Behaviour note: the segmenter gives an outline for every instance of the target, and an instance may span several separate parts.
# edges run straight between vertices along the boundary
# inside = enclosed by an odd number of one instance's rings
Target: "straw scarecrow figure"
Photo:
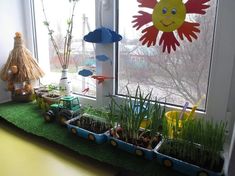
[[[6,63],[1,70],[0,75],[0,76],[3,81],[7,81],[8,83],[7,89],[12,92],[12,96],[32,95],[33,91],[31,83],[32,80],[36,80],[43,76],[45,74],[44,73],[39,66],[29,50],[24,45],[21,33],[17,32],[15,33],[14,42],[14,47],[12,51],[10,53],[8,59]]]

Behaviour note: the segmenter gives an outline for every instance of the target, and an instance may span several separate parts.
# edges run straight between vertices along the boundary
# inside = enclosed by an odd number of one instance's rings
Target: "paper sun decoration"
[[[160,46],[163,45],[163,52],[167,51],[169,54],[172,50],[176,51],[176,46],[180,46],[179,41],[175,38],[175,33],[178,33],[180,39],[184,40],[186,37],[188,41],[192,42],[192,39],[197,39],[197,33],[200,33],[199,27],[199,23],[189,22],[185,20],[187,14],[205,14],[206,12],[205,10],[210,6],[205,4],[211,0],[189,0],[185,3],[181,0],[160,0],[159,2],[155,0],[136,0],[140,3],[139,7],[145,8],[149,8],[153,10],[152,14],[148,13],[144,11],[138,11],[139,15],[133,16],[134,20],[131,22],[135,24],[132,26],[138,30],[142,27],[149,23],[154,24],[142,30],[143,36],[139,39],[143,45],[147,45],[148,47],[153,46],[156,44],[157,37],[160,31],[162,32],[159,43]]]

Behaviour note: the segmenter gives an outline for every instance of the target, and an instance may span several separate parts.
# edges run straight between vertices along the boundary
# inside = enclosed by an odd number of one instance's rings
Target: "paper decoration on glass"
[[[104,55],[96,55],[96,59],[99,61],[104,62],[110,59],[108,56]]]
[[[115,78],[111,77],[100,75],[94,75],[90,77],[98,81],[98,84],[100,84],[104,82],[105,80],[109,79],[113,79]]]
[[[93,75],[93,72],[87,69],[84,69],[80,71],[79,70],[78,75],[84,76],[82,77],[87,77]]]
[[[159,45],[163,47],[163,52],[167,51],[169,54],[173,49],[175,52],[177,45],[179,48],[180,44],[179,41],[176,39],[175,34],[178,33],[179,39],[184,40],[185,37],[190,43],[194,39],[198,39],[198,33],[200,32],[199,27],[200,24],[198,23],[186,21],[187,14],[199,14],[201,15],[206,13],[206,9],[210,7],[207,3],[211,0],[189,0],[185,3],[181,0],[160,0],[159,2],[155,0],[137,0],[139,3],[139,7],[144,8],[149,8],[153,10],[152,14],[144,11],[139,11],[137,15],[133,16],[134,20],[131,22],[135,24],[132,26],[138,30],[142,27],[146,27],[142,31],[143,34],[139,40],[144,45],[146,44],[148,47],[156,45],[157,36],[161,33]],[[147,27],[146,25],[152,22],[152,25]]]
[[[122,38],[123,37],[114,31],[108,28],[102,27],[99,28],[94,30],[95,31],[89,32],[86,36],[85,34],[84,39],[86,42],[97,43],[104,44],[108,44],[120,41]]]

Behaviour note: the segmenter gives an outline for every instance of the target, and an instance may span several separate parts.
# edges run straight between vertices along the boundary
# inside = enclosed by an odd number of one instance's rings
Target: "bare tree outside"
[[[183,41],[180,42],[181,46],[176,49],[178,50],[169,54],[162,52],[162,48],[157,45],[149,47],[143,46],[139,41],[139,36],[137,32],[136,38],[130,40],[125,32],[122,41],[119,46],[118,84],[118,94],[126,94],[124,86],[128,85],[129,89],[134,91],[138,83],[144,91],[148,91],[153,90],[153,94],[161,101],[182,106],[187,101],[192,105],[197,103],[202,97],[207,95],[208,82],[211,56],[214,30],[216,6],[216,1],[210,1],[210,7],[205,15],[199,16],[189,16],[190,20],[200,23],[200,33],[198,39],[193,41],[192,43]],[[122,25],[121,20],[123,19],[119,19],[120,23],[119,31],[123,31],[123,27],[127,31],[127,26]],[[205,105],[206,99],[203,99],[199,107],[201,109],[205,110]],[[122,12],[122,8],[125,4],[120,3],[120,15]],[[138,6],[136,2],[132,4]],[[132,25],[130,20],[130,22],[130,28]],[[133,14],[129,15],[133,17]],[[122,18],[121,14],[119,18]]]

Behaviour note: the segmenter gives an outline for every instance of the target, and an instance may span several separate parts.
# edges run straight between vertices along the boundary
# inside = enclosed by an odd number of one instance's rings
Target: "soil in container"
[[[117,128],[111,130],[110,135],[113,137],[131,144],[148,149],[154,149],[157,145],[162,139],[162,136],[159,134],[157,134],[153,137],[150,136],[150,132],[145,130],[140,130],[137,138],[131,138],[123,134],[123,129],[121,127],[117,127]]]
[[[105,122],[100,121],[92,118],[81,116],[80,118],[73,122],[71,124],[87,130],[98,134],[101,134],[107,131],[111,128],[111,126]]]

